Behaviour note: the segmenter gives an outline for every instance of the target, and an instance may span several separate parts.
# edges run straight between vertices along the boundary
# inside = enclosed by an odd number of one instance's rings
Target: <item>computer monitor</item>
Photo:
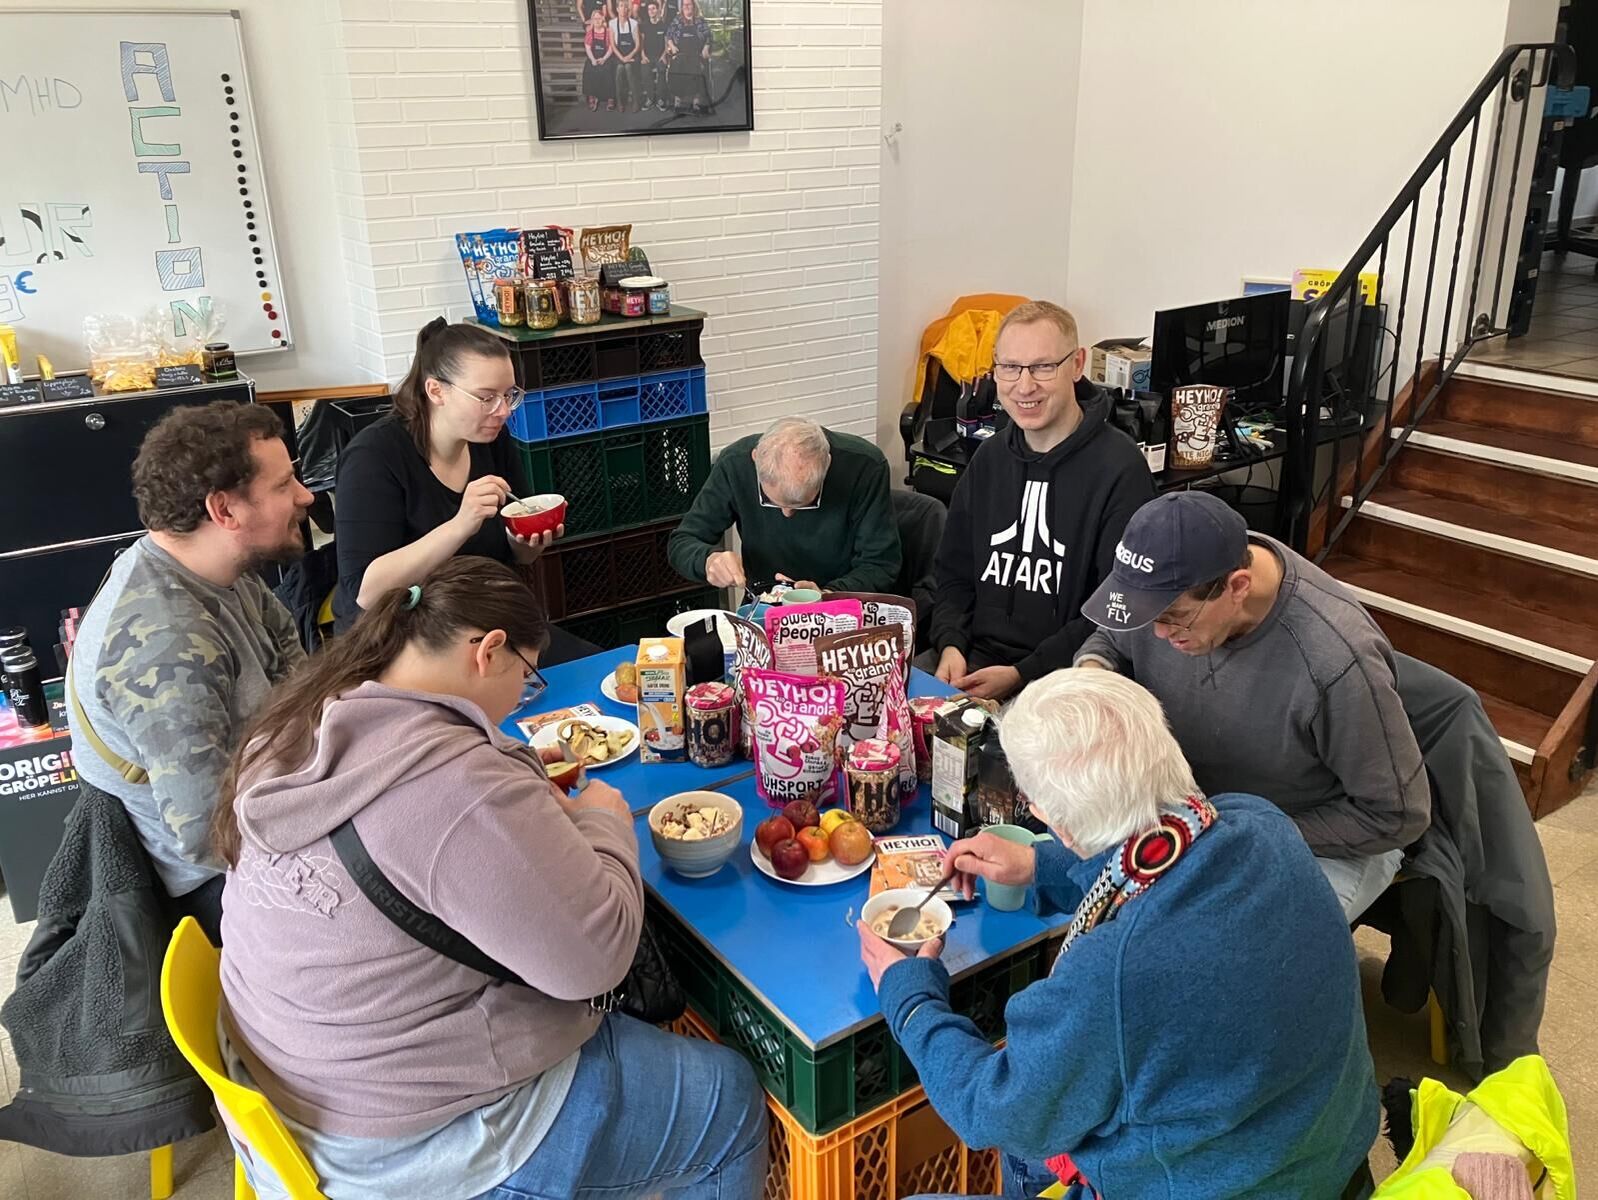
[[[1228,415],[1242,416],[1279,410],[1283,400],[1284,371],[1290,294],[1286,291],[1275,291],[1159,312],[1155,313],[1150,388],[1168,398],[1173,387],[1190,384],[1227,386],[1235,391]]]

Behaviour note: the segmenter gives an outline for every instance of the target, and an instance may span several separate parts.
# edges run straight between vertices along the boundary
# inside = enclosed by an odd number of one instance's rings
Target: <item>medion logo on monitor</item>
[[[1238,327],[1246,324],[1247,319],[1246,315],[1233,315],[1214,319],[1206,322],[1205,328],[1206,332],[1213,332]]]

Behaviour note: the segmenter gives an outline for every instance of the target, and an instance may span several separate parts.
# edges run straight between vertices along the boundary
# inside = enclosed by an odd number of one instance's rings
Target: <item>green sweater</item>
[[[706,483],[669,542],[669,557],[674,569],[687,578],[704,581],[706,557],[719,549],[726,530],[736,525],[740,533],[742,558],[751,587],[769,587],[778,572],[796,580],[811,580],[830,590],[884,592],[895,589],[902,556],[889,495],[889,475],[886,459],[876,446],[857,436],[827,430],[832,456],[818,507],[785,517],[780,509],[762,506],[752,454],[759,435],[748,436],[727,446],[716,459]]]

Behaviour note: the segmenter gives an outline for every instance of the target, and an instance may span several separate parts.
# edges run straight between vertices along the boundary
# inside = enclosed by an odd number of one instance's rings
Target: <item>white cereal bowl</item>
[[[926,890],[922,888],[900,888],[886,890],[868,899],[862,910],[862,918],[870,928],[871,922],[887,908],[897,909],[917,906],[926,895]],[[930,916],[939,928],[938,936],[946,935],[953,922],[953,911],[943,899],[935,897],[928,901],[922,915]],[[925,940],[883,938],[898,948],[914,954],[925,944]]]
[[[656,804],[649,813],[648,822],[653,844],[664,865],[686,878],[703,878],[712,875],[722,867],[740,845],[743,825],[743,810],[736,800],[723,794],[707,791],[690,791],[669,797]],[[664,816],[689,804],[697,808],[716,807],[732,815],[733,823],[729,829],[711,838],[689,841],[664,837],[660,830]]]

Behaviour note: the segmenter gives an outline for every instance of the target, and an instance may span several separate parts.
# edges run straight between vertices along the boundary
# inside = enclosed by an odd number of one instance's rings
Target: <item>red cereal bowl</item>
[[[501,510],[502,520],[509,531],[521,537],[532,538],[554,530],[564,522],[568,504],[564,496],[553,494],[542,494],[511,502]]]

